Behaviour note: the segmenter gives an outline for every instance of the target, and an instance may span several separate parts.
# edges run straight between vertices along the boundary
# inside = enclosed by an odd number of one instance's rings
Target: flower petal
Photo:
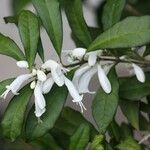
[[[79,93],[88,93],[92,94],[96,93],[94,92],[89,91],[88,87],[89,87],[90,82],[92,78],[97,71],[97,68],[96,67],[92,67],[92,68],[82,75],[79,81],[78,88]]]
[[[46,75],[43,71],[39,70],[37,70],[37,76],[38,80],[42,82],[46,81],[47,76]]]
[[[17,63],[16,63],[18,67],[23,68],[28,68],[29,66],[28,62],[23,60],[24,61],[17,61]]]
[[[145,82],[145,76],[144,72],[141,67],[140,67],[137,65],[133,63],[132,64],[133,68],[136,76],[139,81],[143,83]]]
[[[51,89],[54,83],[54,80],[51,78],[50,78],[46,80],[43,84],[42,92],[45,94],[49,93],[49,92]]]
[[[76,87],[77,88],[78,88],[79,80],[82,75],[92,67],[89,66],[85,66],[81,68],[76,71],[75,73],[72,81],[73,83]]]
[[[96,64],[97,58],[97,51],[93,52],[90,52],[89,56],[88,61],[89,66],[94,66]]]
[[[100,64],[97,65],[98,71],[98,75],[99,81],[101,85],[101,86],[106,93],[110,93],[111,91],[111,84],[105,73]]]
[[[76,58],[80,60],[83,58],[86,52],[86,49],[84,48],[77,48],[73,50],[72,53],[72,57],[75,58]]]
[[[68,78],[64,77],[65,81],[65,85],[66,85],[70,94],[75,102],[77,102],[82,101],[83,97],[83,95],[79,95],[79,94],[75,86],[74,85]]]
[[[36,105],[37,104],[40,109],[44,109],[46,105],[45,99],[42,93],[42,83],[39,81],[38,80],[34,91],[35,101]]]

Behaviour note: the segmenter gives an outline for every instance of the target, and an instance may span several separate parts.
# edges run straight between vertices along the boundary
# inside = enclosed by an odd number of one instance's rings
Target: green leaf
[[[6,17],[3,18],[6,24],[11,23],[13,23],[17,25],[18,23],[18,15],[14,16],[10,16]]]
[[[89,33],[88,28],[84,19],[83,14],[82,8],[82,4],[81,0],[64,0],[62,1],[64,6],[65,10],[69,23],[70,26],[74,35],[77,39],[79,42],[83,44],[83,46],[87,48],[92,41],[92,39],[90,35],[90,31]]]
[[[47,149],[52,150],[62,150],[62,149],[57,143],[53,137],[52,135],[48,134],[44,135],[44,136],[39,138],[34,141],[33,140],[31,144],[37,144],[39,148],[40,147],[41,147],[46,150],[46,149],[49,150]]]
[[[119,150],[141,150],[141,148],[139,144],[131,137],[128,137],[128,138],[120,143],[116,148]]]
[[[4,55],[9,56],[19,61],[20,60],[25,60],[25,57],[23,53],[14,41],[8,37],[5,36],[0,33],[0,54]]]
[[[110,48],[123,48],[134,47],[144,45],[150,42],[150,16],[145,16],[141,17],[129,17],[118,23],[114,25],[114,26],[103,33],[89,46],[88,51],[93,51],[91,50]],[[140,37],[142,38],[139,38]]]
[[[44,49],[42,43],[41,38],[40,36],[38,44],[37,51],[42,61],[44,62]]]
[[[138,130],[139,128],[139,103],[137,102],[126,100],[125,101],[124,99],[120,101],[120,105],[122,110],[124,114],[127,118],[128,120],[134,128]]]
[[[134,100],[139,100],[144,97],[150,95],[150,73],[148,73],[144,74],[146,75],[146,81],[143,83],[139,82],[135,76],[130,78],[121,78],[120,81],[120,87],[119,94],[121,98],[136,101]]]
[[[45,28],[52,42],[54,47],[59,55],[61,54],[62,42],[63,36],[62,25],[62,21],[60,7],[59,0],[32,0],[32,2],[40,17],[42,21],[43,25]]]
[[[6,86],[11,84],[14,79],[6,79],[8,80],[1,81],[0,84],[0,95],[6,90]]]
[[[16,14],[20,12],[30,1],[31,3],[31,0],[11,0],[12,6],[11,4],[14,15],[15,14]]]
[[[89,132],[90,130],[88,124],[81,124],[77,130],[72,136],[70,140],[70,143],[69,150],[81,150],[85,149],[87,144],[88,144],[89,138]]]
[[[140,119],[139,117],[140,121],[140,130],[143,131],[147,131],[145,132],[149,131],[150,133],[150,123],[141,113],[140,115]]]
[[[119,99],[118,95],[119,89],[119,85],[117,77],[117,75],[114,69],[112,69],[109,74],[109,79],[111,83],[112,87],[112,92],[110,94],[106,94],[102,89],[99,89],[93,102],[92,108],[93,112],[93,115],[95,120],[98,127],[98,129],[100,133],[104,133],[106,130],[106,129],[113,119],[115,113],[118,105],[118,101]]]
[[[107,0],[105,5],[104,8],[102,17],[102,21],[104,30],[107,30],[108,29],[118,22],[119,22],[119,21],[121,17],[122,12],[124,8],[126,1],[124,0]]]
[[[34,109],[29,113],[26,124],[26,137],[29,139],[35,139],[42,136],[51,129],[54,125],[56,121],[60,114],[66,100],[68,94],[67,90],[64,86],[60,88],[55,85],[49,93],[45,96],[46,104],[46,112],[41,116],[42,123],[38,123],[37,118],[36,118],[34,113]]]
[[[29,11],[22,11],[19,16],[19,17],[18,23],[19,31],[21,38],[25,51],[26,57],[30,67],[31,68],[34,63],[37,52],[37,47],[39,39],[40,31],[38,18],[31,12]]]
[[[10,138],[13,142],[19,135],[20,137],[21,132],[23,128],[24,115],[26,110],[26,108],[32,94],[32,90],[28,87],[30,86],[26,86],[21,90],[19,95],[13,97],[13,98],[9,104],[6,111],[4,115],[4,117],[1,123],[3,134],[5,137]]]

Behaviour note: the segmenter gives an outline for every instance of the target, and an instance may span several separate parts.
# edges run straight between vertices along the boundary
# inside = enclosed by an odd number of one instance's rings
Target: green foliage
[[[87,146],[89,139],[89,132],[90,134],[89,130],[89,126],[86,124],[81,124],[77,130],[72,136],[70,140],[70,143],[69,150],[81,150],[85,149],[86,145]]]
[[[112,69],[109,74],[109,79],[111,83],[112,87],[112,92],[110,94],[106,94],[102,89],[99,89],[94,100],[92,108],[93,112],[93,116],[98,127],[99,132],[104,134],[108,126],[111,122],[112,121],[118,105],[119,95],[118,97],[119,88],[118,79],[116,73],[114,69]]]
[[[19,136],[21,135],[21,132],[23,128],[24,117],[27,105],[30,99],[32,92],[32,90],[28,87],[30,86],[26,86],[19,92],[21,93],[17,96],[13,96],[15,97],[13,98],[8,106],[3,118],[2,122],[1,123],[3,135],[8,138],[12,140],[13,141]]]
[[[39,25],[38,19],[32,12],[28,11],[22,11],[19,16],[18,25],[19,31],[21,38],[25,51],[26,57],[29,64],[30,69],[34,63],[37,52],[37,47],[39,39],[39,32],[40,34]]]
[[[23,53],[14,41],[8,37],[7,37],[4,35],[0,33],[0,54],[4,55],[9,56],[17,60],[25,60],[25,57]]]
[[[140,46],[146,44],[150,42],[150,36],[149,38],[150,30],[150,16],[145,16],[141,17],[129,17],[120,22],[116,24],[111,28],[106,31],[99,36],[98,35],[97,39],[93,41],[91,45],[89,46],[88,51],[92,51],[97,49],[114,48],[124,48]],[[140,37],[142,38],[139,38]]]
[[[104,7],[102,19],[103,26],[104,30],[106,30],[113,26],[115,24],[120,21],[121,15],[125,5],[126,1],[124,0],[113,0],[113,1],[111,0],[107,0],[105,5]]]
[[[52,42],[54,47],[59,55],[61,54],[62,43],[63,35],[62,26],[62,22],[60,8],[59,0],[41,0],[43,1],[36,0],[32,0],[32,2],[40,17],[42,21],[43,25],[47,32]]]
[[[83,46],[87,48],[92,41],[92,39],[89,31],[83,16],[82,5],[81,0],[71,0],[73,1],[67,0],[62,0],[63,5],[65,9],[68,20],[73,33],[73,34],[78,41],[79,39],[79,42],[83,44]]]

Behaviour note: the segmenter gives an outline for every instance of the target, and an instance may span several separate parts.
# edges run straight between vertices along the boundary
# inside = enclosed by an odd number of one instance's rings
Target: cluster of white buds
[[[38,69],[34,68],[31,73],[18,76],[11,84],[6,86],[6,91],[0,96],[5,99],[9,92],[11,91],[14,95],[19,95],[18,91],[19,91],[21,87],[26,81],[31,82],[30,87],[30,88],[34,90],[35,104],[35,114],[39,119],[46,110],[46,104],[45,100],[44,95],[45,94],[49,93],[54,83],[60,87],[64,86],[65,85],[73,99],[72,101],[79,105],[82,113],[86,109],[82,101],[83,99],[83,94],[87,93],[94,94],[95,92],[89,90],[89,85],[91,80],[93,76],[97,73],[99,81],[100,84],[102,88],[107,94],[111,93],[112,89],[111,84],[107,76],[110,70],[114,65],[115,61],[104,61],[99,58],[103,55],[103,50],[100,50],[86,53],[86,49],[82,48],[78,48],[66,53],[68,53],[69,63],[71,60],[71,64],[77,61],[79,62],[83,60],[87,62],[76,71],[72,81],[68,79],[65,75],[65,74],[70,71],[68,69],[63,67],[63,65],[53,60],[49,60],[42,64],[41,69]],[[145,75],[141,67],[136,64],[131,62],[128,66],[130,66],[135,74],[137,78],[140,82],[145,82]],[[28,62],[24,61],[19,61],[18,63],[17,61],[17,66],[21,68],[29,68]],[[124,56],[119,58],[123,60],[127,58]],[[48,74],[45,73],[47,70]]]

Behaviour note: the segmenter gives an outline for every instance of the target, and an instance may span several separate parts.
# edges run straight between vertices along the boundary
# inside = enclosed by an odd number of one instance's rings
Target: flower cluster
[[[16,78],[11,84],[6,86],[6,91],[0,96],[5,99],[10,91],[15,95],[16,95],[20,94],[18,92],[21,88],[27,81],[30,82],[30,88],[34,90],[35,104],[35,114],[38,118],[42,116],[42,115],[46,110],[46,104],[45,100],[44,95],[45,94],[49,93],[54,83],[60,87],[64,86],[65,85],[73,99],[72,101],[79,105],[82,113],[86,109],[82,101],[83,99],[83,94],[87,93],[94,94],[95,92],[89,90],[89,84],[93,76],[96,74],[98,75],[99,82],[102,88],[107,94],[111,93],[112,89],[111,84],[107,76],[110,70],[115,64],[115,62],[111,60],[112,61],[104,61],[99,58],[103,55],[104,50],[100,50],[86,53],[86,49],[82,48],[77,48],[73,50],[68,52],[67,51],[68,60],[70,64],[73,64],[77,62],[80,62],[84,60],[86,62],[78,69],[77,69],[75,73],[72,81],[66,77],[66,73],[70,71],[61,64],[53,60],[49,60],[47,61],[43,64],[42,65],[40,69],[34,68],[32,69],[31,73],[21,75]],[[145,82],[145,76],[143,71],[141,67],[134,63],[129,63],[130,68],[133,70],[137,78],[140,82]],[[29,64],[25,61],[21,61],[17,62],[17,67],[29,69]],[[121,57],[120,59],[126,59],[125,57]]]

